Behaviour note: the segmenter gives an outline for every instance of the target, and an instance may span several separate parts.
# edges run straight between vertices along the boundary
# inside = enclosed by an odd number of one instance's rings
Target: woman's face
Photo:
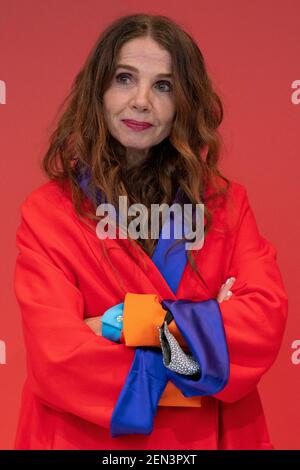
[[[172,87],[173,81],[171,74],[172,63],[170,54],[157,43],[149,37],[141,37],[126,42],[119,51],[116,71],[110,86],[103,95],[104,114],[109,131],[127,150],[127,156],[136,159],[145,157],[151,147],[159,143],[170,134],[175,113],[175,107]],[[149,123],[153,125],[140,131],[127,126],[122,120],[131,120]]]

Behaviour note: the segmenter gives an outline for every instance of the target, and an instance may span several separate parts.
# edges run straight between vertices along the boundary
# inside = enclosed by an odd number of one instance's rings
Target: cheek
[[[118,94],[112,90],[108,90],[104,95],[103,98],[104,112],[111,118],[118,110],[120,106],[120,100]]]
[[[175,114],[176,113],[172,111],[174,110],[168,110],[170,111],[166,113],[166,110],[164,110],[163,118],[162,122],[164,123],[164,128],[168,129],[172,129],[171,128],[173,124]]]
[[[172,101],[167,103],[164,103],[161,107],[161,114],[163,121],[166,125],[168,125],[172,124],[175,114],[175,107]]]

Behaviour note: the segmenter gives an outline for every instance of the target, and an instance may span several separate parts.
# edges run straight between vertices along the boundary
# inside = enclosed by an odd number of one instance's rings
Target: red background
[[[126,1],[102,2],[98,0],[0,0],[0,79],[6,83],[6,104],[0,104],[1,226],[1,252],[0,340],[6,343],[6,364],[0,364],[0,449],[10,449],[13,444],[19,408],[21,389],[25,374],[25,356],[19,310],[14,296],[12,279],[16,254],[15,233],[19,220],[19,207],[24,198],[45,181],[38,164],[47,148],[47,141],[58,106],[70,88],[72,81],[102,29],[119,15],[142,12],[166,15],[173,19],[193,36],[205,56],[209,72],[224,105],[225,118],[221,128],[225,145],[222,155],[221,168],[229,178],[233,178],[246,186],[261,233],[275,245],[278,251],[278,261],[289,298],[289,319],[280,353],[274,365],[262,380],[259,386],[272,440],[276,449],[300,449],[300,409],[299,405],[300,383],[300,364],[292,364],[292,342],[300,339],[300,325],[297,298],[299,279],[299,188],[300,48],[300,0],[219,0],[151,1]],[[291,85],[297,80],[298,91]]]

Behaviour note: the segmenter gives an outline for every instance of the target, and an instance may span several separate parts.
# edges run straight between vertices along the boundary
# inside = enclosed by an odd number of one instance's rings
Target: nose
[[[141,86],[136,88],[131,100],[131,106],[135,109],[139,110],[140,111],[146,111],[150,109],[151,105],[149,95],[149,90],[145,86],[143,87]]]

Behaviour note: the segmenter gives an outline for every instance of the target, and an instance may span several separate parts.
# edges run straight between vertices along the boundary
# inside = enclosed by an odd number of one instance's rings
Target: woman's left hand
[[[230,299],[232,295],[233,295],[231,290],[230,290],[234,283],[236,279],[235,277],[231,277],[227,279],[227,280],[221,287],[218,293],[217,299],[220,304],[222,301],[226,301]]]

